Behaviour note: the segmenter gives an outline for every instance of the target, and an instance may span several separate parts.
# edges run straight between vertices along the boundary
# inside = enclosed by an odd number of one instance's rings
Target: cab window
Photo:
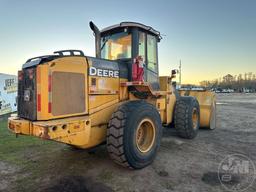
[[[145,33],[141,32],[139,32],[139,56],[142,56],[144,63],[146,61],[145,58],[146,60],[145,53],[145,49],[146,45],[145,47],[146,42],[145,44],[146,38],[146,37]]]
[[[101,57],[105,59],[113,60],[125,58],[131,58],[131,34],[129,34],[126,32],[121,32],[111,35],[102,37],[101,40]]]
[[[157,44],[156,37],[153,36],[148,34],[147,37],[147,53],[148,65],[148,69],[153,70],[151,71],[157,72],[158,68],[157,70]]]

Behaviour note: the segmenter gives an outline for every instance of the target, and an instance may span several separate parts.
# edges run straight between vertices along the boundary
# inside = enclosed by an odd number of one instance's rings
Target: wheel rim
[[[137,147],[140,152],[145,153],[149,151],[152,147],[154,143],[155,139],[155,126],[153,122],[149,119],[143,119],[145,120],[141,121],[136,130],[136,143]]]
[[[192,115],[193,129],[197,129],[199,117],[198,119],[198,113],[196,108],[194,108],[193,111]]]

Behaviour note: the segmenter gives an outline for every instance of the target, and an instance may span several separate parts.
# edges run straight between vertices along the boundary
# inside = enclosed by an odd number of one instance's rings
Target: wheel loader
[[[28,59],[18,73],[18,110],[16,116],[11,116],[8,120],[8,129],[17,135],[28,135],[63,143],[80,149],[90,149],[105,142],[108,153],[113,161],[122,166],[134,169],[140,169],[153,162],[160,144],[163,127],[174,126],[179,136],[183,138],[191,139],[196,137],[199,127],[214,129],[216,118],[216,104],[214,92],[206,91],[195,91],[191,90],[183,91],[176,90],[174,79],[175,77],[175,70],[168,76],[159,76],[158,53],[158,43],[162,40],[160,32],[143,24],[132,22],[124,22],[99,30],[95,23],[89,22],[95,38],[96,57],[85,56],[81,50],[67,50],[57,51],[50,55],[46,55]],[[134,78],[134,64],[138,56],[143,59],[143,74],[141,79]]]

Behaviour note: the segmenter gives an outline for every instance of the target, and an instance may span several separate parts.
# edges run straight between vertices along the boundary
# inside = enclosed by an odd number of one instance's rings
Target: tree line
[[[217,79],[211,80],[205,80],[200,82],[200,85],[206,88],[215,89],[220,89],[218,90],[225,89],[231,89],[237,92],[244,92],[245,90],[251,92],[256,92],[256,74],[252,73],[253,72],[249,72],[247,73],[235,75],[228,74],[224,76]]]

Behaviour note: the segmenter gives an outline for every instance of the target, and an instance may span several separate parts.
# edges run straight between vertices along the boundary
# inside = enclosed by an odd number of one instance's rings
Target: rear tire
[[[181,98],[180,96],[176,103],[175,110],[174,121],[175,127],[179,136],[183,138],[190,139],[191,139],[195,138],[198,133],[198,130],[200,126],[200,110],[198,101],[194,97],[186,96],[182,96]]]
[[[139,169],[143,168],[152,163],[156,155],[158,147],[159,147],[162,133],[162,128],[161,119],[159,113],[154,106],[146,102],[142,101],[130,101],[118,107],[118,109],[113,113],[107,129],[107,149],[109,153],[111,158],[118,164],[122,166],[127,167],[134,169]]]

